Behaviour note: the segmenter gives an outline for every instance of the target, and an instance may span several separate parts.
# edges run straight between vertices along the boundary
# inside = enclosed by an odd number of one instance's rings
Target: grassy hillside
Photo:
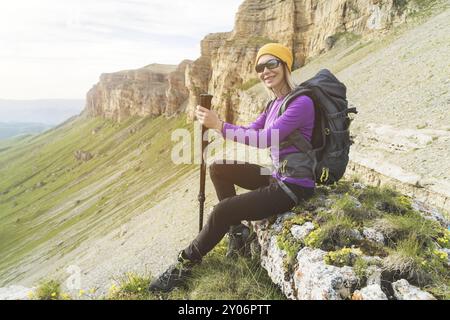
[[[450,234],[440,223],[417,211],[411,199],[390,188],[381,188],[366,186],[358,182],[357,177],[350,180],[342,180],[335,185],[318,187],[315,196],[291,210],[297,215],[289,216],[282,222],[280,231],[272,225],[268,229],[271,237],[275,236],[278,248],[285,253],[282,258],[285,277],[297,271],[297,254],[304,247],[326,250],[323,259],[325,264],[337,267],[352,267],[358,279],[351,292],[367,287],[369,281],[373,281],[373,270],[379,270],[380,287],[390,299],[394,299],[393,282],[404,278],[410,283],[432,294],[437,298],[448,300],[450,292],[450,271],[448,267],[448,253]],[[121,300],[136,299],[140,300],[179,299],[286,299],[278,286],[272,282],[267,273],[260,263],[261,248],[252,236],[254,242],[250,245],[249,256],[230,259],[225,257],[227,242],[226,238],[207,255],[200,264],[193,268],[193,273],[184,286],[169,293],[149,293],[147,289],[153,277],[151,273],[128,272],[114,279],[106,294],[96,295],[96,287],[69,293],[63,290],[61,283],[54,279],[43,282],[29,297],[35,299],[104,299]],[[307,223],[312,224],[314,229],[303,239],[296,238],[292,231],[294,226],[298,227]],[[277,220],[275,216],[269,223],[273,223]]]
[[[184,300],[188,299],[193,300],[221,299],[228,300],[282,300],[286,299],[280,290],[271,280],[260,264],[258,258],[248,256],[235,259],[229,259],[225,257],[227,242],[225,239],[210,253],[203,259],[202,263],[194,267],[192,274],[185,286],[176,289],[169,293],[149,293],[147,289],[152,279],[152,275],[129,272],[116,279],[111,285],[105,295],[98,295],[95,287],[72,293],[64,291],[61,283],[54,279],[42,281],[34,292],[28,292],[28,298],[40,300],[63,300],[86,299],[129,300]]]
[[[158,201],[158,195],[173,182],[194,168],[193,165],[174,166],[170,160],[171,144],[171,132],[176,128],[190,128],[185,123],[185,117],[168,119],[161,117],[155,119],[145,118],[131,118],[120,124],[101,119],[90,119],[76,118],[65,124],[36,137],[27,137],[19,141],[12,147],[0,152],[0,284],[13,279],[18,275],[11,270],[28,255],[40,252],[45,253],[47,259],[65,254],[73,249],[84,240],[104,234],[127,221],[135,209],[144,210]],[[94,157],[88,161],[77,160],[73,154],[78,150],[91,153]]]
[[[171,131],[176,128],[192,129],[192,125],[186,125],[184,115],[177,118],[131,118],[120,124],[98,118],[93,119],[75,118],[39,136],[26,136],[0,143],[0,286],[18,282],[30,275],[29,266],[45,260],[50,265],[91,240],[111,233],[111,231],[152,207],[162,210],[182,194],[176,193],[170,194],[172,185],[185,182],[189,200],[196,201],[188,189],[192,189],[192,173],[199,167],[195,165],[173,166],[169,160],[171,147],[169,143]],[[267,277],[249,261],[242,261],[237,265],[231,265],[220,257],[224,247],[220,247],[207,258],[206,264],[198,269],[197,276],[185,291],[180,291],[164,298],[211,298],[219,295],[231,298],[280,298],[279,293],[266,283]],[[354,39],[352,34],[341,35],[341,40],[332,51],[312,61],[293,75],[298,79],[310,76],[320,67],[328,67],[335,72],[344,72],[350,68],[358,68],[358,63],[392,44],[405,30],[401,29],[384,38],[367,40]],[[156,298],[139,292],[149,280],[149,275],[127,276],[113,298]],[[181,233],[179,218],[182,213],[193,208],[186,203],[185,207],[176,206],[174,215],[155,228]],[[239,281],[255,275],[263,287],[248,292],[246,284],[240,287]],[[78,161],[73,154],[77,151],[89,152],[93,157],[90,161]],[[164,235],[151,241],[167,241],[166,246],[158,254],[175,245]],[[249,92],[262,91],[261,85],[252,86],[253,82],[244,86]],[[121,261],[113,261],[127,267],[127,259],[112,251],[109,258],[120,256]],[[220,286],[230,280],[238,295]],[[211,282],[215,287],[204,287],[208,282],[205,273],[216,278]],[[165,257],[158,256],[160,265],[166,263]],[[142,251],[148,249],[150,242],[142,244]],[[325,243],[327,233],[320,234]],[[329,224],[321,230],[332,230]],[[414,246],[413,240],[403,246]],[[98,251],[92,250],[90,254],[95,255]],[[347,203],[340,203],[343,207],[347,207]],[[401,240],[412,240],[404,236]],[[390,249],[399,247],[393,244]],[[140,216],[138,223],[143,223]]]

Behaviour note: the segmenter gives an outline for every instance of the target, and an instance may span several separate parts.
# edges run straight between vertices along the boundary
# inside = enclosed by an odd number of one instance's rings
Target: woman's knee
[[[213,221],[215,224],[219,224],[225,226],[230,226],[238,223],[241,221],[235,219],[230,209],[231,209],[229,205],[230,201],[229,200],[231,199],[224,199],[215,205],[213,210],[210,215],[210,217]]]

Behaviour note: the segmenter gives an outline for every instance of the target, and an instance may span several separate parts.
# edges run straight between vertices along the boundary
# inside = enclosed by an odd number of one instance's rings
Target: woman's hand
[[[195,110],[195,114],[200,123],[206,127],[206,128],[219,130],[220,132],[222,129],[222,123],[223,123],[219,118],[215,111],[209,110],[203,107],[198,105]]]

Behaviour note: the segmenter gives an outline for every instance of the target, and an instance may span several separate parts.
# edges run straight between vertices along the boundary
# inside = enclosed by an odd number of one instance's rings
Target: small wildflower
[[[319,228],[315,230],[308,234],[305,239],[305,243],[307,246],[314,247],[318,245],[320,240],[319,241],[319,237],[321,233],[321,229]]]
[[[112,284],[109,289],[109,294],[111,295],[115,295],[119,290],[117,286],[115,285],[117,284]]]
[[[434,250],[433,253],[435,255],[441,260],[446,261],[448,258],[448,256],[446,252],[438,250]]]
[[[34,293],[31,291],[30,290],[27,294],[27,296],[30,300],[34,299]]]
[[[79,290],[79,295],[80,297],[84,295],[85,291],[82,289]]]
[[[56,297],[57,293],[56,295],[56,292],[52,292],[54,293],[51,293],[51,297]]]
[[[437,242],[443,247],[449,248],[450,239],[450,235],[448,231],[446,229],[446,231],[442,237],[437,238]]]
[[[141,287],[138,287],[138,288],[139,293],[142,289]]]
[[[361,256],[362,254],[361,250],[358,248],[359,249],[349,248],[346,247],[336,251],[332,251],[327,253],[324,258],[325,263],[341,267],[345,265],[353,265],[357,257]]]
[[[70,300],[70,295],[67,293],[62,293],[61,296],[62,299],[65,300]]]

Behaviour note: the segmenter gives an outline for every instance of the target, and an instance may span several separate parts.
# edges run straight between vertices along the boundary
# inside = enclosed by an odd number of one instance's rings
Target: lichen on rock
[[[302,203],[289,212],[270,219],[266,219],[253,223],[261,249],[261,261],[274,283],[278,284],[284,294],[291,299],[335,299],[378,300],[393,299],[436,298],[432,293],[443,299],[449,293],[448,251],[440,245],[446,243],[448,231],[436,222],[428,219],[409,205],[412,200],[391,189],[377,189],[361,185],[356,186],[347,180],[334,185],[317,187],[317,194],[308,201]],[[396,229],[396,242],[386,240],[386,235],[376,228],[378,221],[390,216]],[[369,215],[354,208],[365,208],[376,213]],[[406,286],[404,281],[412,281],[417,290]],[[353,216],[361,213],[360,217]]]

